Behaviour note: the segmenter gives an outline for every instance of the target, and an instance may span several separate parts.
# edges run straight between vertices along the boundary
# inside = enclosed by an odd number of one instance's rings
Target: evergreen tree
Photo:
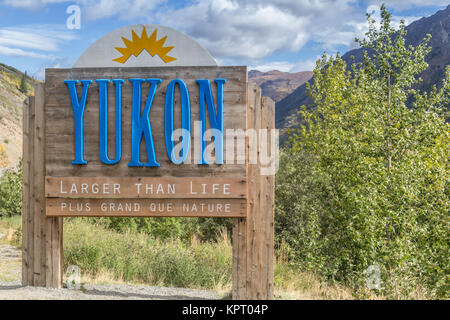
[[[22,76],[21,82],[20,85],[19,90],[26,95],[28,92],[26,77],[27,77],[26,71]]]

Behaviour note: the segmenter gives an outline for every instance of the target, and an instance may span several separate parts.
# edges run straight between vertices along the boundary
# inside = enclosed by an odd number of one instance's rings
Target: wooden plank
[[[53,230],[52,225],[52,219],[47,217],[44,221],[45,225],[44,230],[45,228],[45,237],[44,235],[45,243],[45,279],[45,286],[48,287],[52,287],[53,269],[53,260],[54,258],[52,248],[52,236]]]
[[[53,288],[61,288],[62,284],[62,240],[62,233],[63,229],[62,218],[47,218],[46,221],[47,228],[46,231],[46,248],[47,252],[46,267],[46,286]]]
[[[271,174],[262,175],[261,180],[261,196],[260,201],[262,230],[261,234],[262,250],[260,266],[261,280],[261,299],[273,299],[274,266],[273,264],[274,254],[274,201],[275,197],[274,192],[274,172]],[[271,148],[275,148],[270,137],[270,130],[275,129],[275,104],[269,97],[262,97],[261,110],[261,128],[268,130],[268,148],[269,152],[276,152]]]
[[[30,154],[29,150],[30,146],[29,112],[30,108],[30,100],[28,97],[23,104],[23,155],[22,159],[23,171],[23,181],[22,204],[22,281],[22,285],[27,286],[33,283],[32,278],[32,266],[29,264],[33,262],[31,257],[32,249],[29,243],[29,239],[33,236],[30,218],[30,195],[31,197],[30,188]]]
[[[247,190],[246,177],[230,178],[207,178],[191,177],[187,178],[173,177],[164,177],[158,178],[152,177],[134,178],[112,177],[46,177],[45,182],[45,191],[46,197],[81,198],[193,198],[246,198]]]
[[[29,220],[28,227],[29,225],[28,237],[28,244],[30,261],[29,272],[30,285],[34,285],[35,281],[35,214],[34,216],[35,208],[34,204],[35,202],[35,187],[34,182],[35,178],[34,173],[34,165],[35,161],[34,157],[35,133],[35,97],[33,96],[29,98],[30,100],[30,107],[28,116],[29,132],[29,146],[28,153],[30,162],[29,163],[29,184],[30,182],[29,191],[29,214],[28,218]]]
[[[199,120],[199,89],[196,79],[210,79],[213,98],[216,102],[216,86],[213,79],[220,78],[228,79],[224,86],[224,129],[240,128],[246,129],[246,82],[247,76],[246,67],[188,67],[152,68],[97,68],[75,69],[48,69],[46,73],[46,117],[48,124],[46,134],[47,142],[46,151],[47,157],[46,176],[76,176],[85,177],[108,176],[138,177],[167,176],[187,177],[192,176],[207,176],[240,177],[245,176],[246,168],[244,164],[230,164],[224,165],[212,164],[205,166],[198,165],[194,160],[194,155],[200,152],[194,148],[195,144],[192,138],[190,152],[191,162],[179,165],[172,164],[167,155],[164,136],[164,112],[165,92],[170,80],[177,78],[184,80],[188,88],[191,105],[191,132]],[[123,83],[122,102],[122,160],[114,165],[106,165],[100,161],[98,152],[99,140],[98,125],[99,127],[98,86],[95,81],[90,85],[84,117],[84,144],[85,158],[89,165],[75,166],[71,163],[74,158],[74,128],[73,113],[67,87],[63,81],[67,79],[96,79],[100,76],[107,79],[120,78],[127,80]],[[131,106],[132,86],[128,78],[161,78],[162,82],[158,87],[150,112],[150,119],[157,161],[162,165],[157,168],[137,168],[128,166],[131,156]],[[108,90],[108,122],[109,138],[108,151],[111,158],[115,155],[115,92],[114,87],[111,83]],[[175,96],[175,128],[179,127],[179,93],[177,88]],[[144,105],[148,91],[149,84],[142,84],[142,105]],[[147,161],[145,143],[141,142],[141,163]],[[210,127],[209,116],[207,112],[206,127]],[[78,87],[79,95],[82,88]]]
[[[53,261],[54,278],[53,288],[62,288],[63,272],[63,218],[61,217],[53,218],[54,222],[54,226],[56,230],[53,237],[53,253],[55,257]]]
[[[34,117],[34,150],[33,154],[34,160],[33,172],[34,180],[34,262],[34,286],[46,286],[45,276],[46,274],[45,267],[46,257],[45,226],[45,206],[44,185],[45,156],[44,151],[45,147],[44,142],[44,116],[43,112],[44,104],[44,89],[43,84],[38,84],[35,89],[35,105],[33,117]]]
[[[235,248],[237,252],[236,263],[236,277],[235,275],[236,282],[233,282],[233,299],[246,299],[247,273],[247,254],[246,250],[247,246],[247,227],[246,225],[247,219],[234,219],[236,225],[233,229],[233,234],[236,239],[236,244],[233,243],[233,251]]]
[[[235,217],[246,217],[246,199],[92,199],[48,198],[46,202],[46,208],[47,216],[99,216],[146,217],[226,217],[230,218]]]
[[[246,299],[247,275],[247,219],[241,218],[233,218],[232,241],[233,258],[232,265],[232,299],[237,300]],[[246,163],[248,162],[248,146],[249,140],[246,136],[245,154]],[[247,129],[248,127],[248,122],[249,112],[248,107],[246,104],[246,115],[245,119]],[[248,95],[249,90],[248,83],[248,78],[246,77],[247,88],[246,89],[246,98],[247,104],[249,100]],[[237,145],[236,148],[233,152],[236,158],[243,157],[239,154],[240,150],[237,150]],[[246,172],[246,177],[248,177],[248,169],[246,164],[245,170]],[[248,202],[247,204],[247,215],[248,213]],[[247,182],[247,191],[248,189],[248,180]]]
[[[238,285],[240,272],[239,267],[239,256],[240,258],[239,248],[238,243],[239,245],[239,219],[235,217],[232,221],[232,299],[238,299]]]
[[[261,244],[260,233],[261,229],[260,220],[260,170],[259,161],[253,164],[247,163],[248,185],[248,205],[247,228],[247,284],[246,288],[247,292],[247,299],[260,299],[260,269],[259,265],[261,252]],[[261,90],[256,84],[249,84],[248,95],[248,108],[247,127],[259,130],[261,125]],[[250,155],[250,150],[253,146],[254,141],[250,141],[248,145],[248,154]]]
[[[247,277],[246,267],[246,219],[240,218],[233,218],[233,227],[232,231],[233,241],[233,250],[232,273],[232,299],[239,300],[246,299],[246,275]]]
[[[35,131],[35,127],[34,123],[35,119],[35,96],[30,97],[29,124],[29,154],[30,164],[29,179],[30,183],[29,210],[29,237],[28,239],[30,251],[30,268],[31,276],[30,278],[32,282],[31,284],[34,285],[35,273],[34,275],[35,266],[34,268],[35,258],[35,218],[34,211],[35,213],[34,204],[35,200],[34,171],[34,165],[35,161],[34,159]]]
[[[45,173],[49,176],[78,176],[85,177],[108,176],[147,177],[151,176],[156,177],[172,176],[179,177],[206,176],[242,177],[245,165],[228,165],[220,167],[215,165],[200,167],[197,165],[183,165],[184,168],[177,166],[170,167],[148,168],[147,167],[141,168],[123,167],[117,168],[113,166],[106,167],[98,161],[90,161],[88,165],[82,166],[71,166],[70,168],[66,168],[66,164],[71,162],[73,159],[68,157],[64,159],[52,160],[51,163],[52,167],[48,168]],[[49,154],[48,149],[46,154]],[[57,151],[53,152],[57,154]]]

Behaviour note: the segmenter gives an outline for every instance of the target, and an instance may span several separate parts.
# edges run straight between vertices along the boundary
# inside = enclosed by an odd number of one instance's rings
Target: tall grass
[[[177,239],[166,240],[162,241],[141,233],[131,232],[120,233],[106,229],[100,225],[93,224],[81,219],[73,219],[64,224],[64,258],[65,268],[69,265],[77,265],[85,275],[94,278],[105,274],[110,274],[116,279],[120,279],[127,282],[138,282],[153,285],[159,285],[195,288],[206,288],[210,289],[227,284],[231,281],[231,265],[232,259],[230,242],[224,232],[222,238],[215,242],[203,242],[193,241],[189,245]]]
[[[14,216],[10,217],[0,217],[0,232],[2,235],[0,238],[0,244],[7,244],[14,245],[20,248],[21,244],[21,216]]]

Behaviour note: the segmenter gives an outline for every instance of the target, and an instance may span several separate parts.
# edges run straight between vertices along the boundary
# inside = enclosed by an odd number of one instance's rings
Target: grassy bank
[[[20,255],[20,251],[16,251],[10,246],[18,246],[20,242],[19,240],[20,236],[20,226],[21,222],[20,217],[14,217],[0,219],[0,281],[15,281],[20,280],[21,262]]]
[[[0,245],[5,244],[14,245],[20,247],[21,243],[21,216],[14,216],[10,217],[0,217]]]
[[[78,265],[82,272],[82,283],[126,283],[206,289],[214,290],[224,297],[231,297],[232,248],[230,240],[225,232],[220,234],[215,241],[201,242],[194,238],[188,243],[177,239],[167,240],[156,239],[145,234],[134,232],[119,232],[107,229],[100,224],[80,218],[66,219],[64,223],[64,271],[70,265]],[[286,299],[352,299],[352,294],[351,290],[321,282],[311,274],[303,273],[291,266],[286,261],[278,260],[275,265],[275,297]],[[20,217],[0,219],[0,233],[7,235],[0,239],[0,243],[16,245],[20,248]]]
[[[132,232],[121,233],[105,229],[99,225],[89,223],[82,219],[73,219],[64,224],[64,248],[65,266],[72,265],[78,265],[84,273],[92,278],[102,275],[109,274],[115,279],[127,282],[136,282],[157,285],[198,288],[212,288],[219,287],[231,281],[231,247],[226,235],[216,243],[198,243],[193,240],[189,246],[177,239],[162,241],[143,234]]]

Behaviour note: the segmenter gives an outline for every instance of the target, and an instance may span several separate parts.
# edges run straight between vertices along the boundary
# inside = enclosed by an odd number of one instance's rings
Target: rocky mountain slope
[[[450,29],[450,5],[445,9],[439,11],[431,16],[415,21],[405,28],[407,29],[406,41],[407,45],[417,46],[429,32],[432,36],[429,45],[433,48],[427,57],[429,65],[428,69],[422,74],[423,82],[420,89],[427,90],[434,84],[438,84],[443,79],[445,71],[445,67],[450,64],[450,43],[449,39]],[[299,121],[296,115],[299,106],[311,104],[311,100],[306,94],[306,85],[304,84],[276,104],[276,126],[279,128],[285,128],[295,126]],[[357,62],[362,62],[362,56],[363,48],[352,50],[343,55],[343,59],[349,64],[351,63],[351,56],[354,56]]]
[[[283,72],[276,70],[266,72],[262,72],[257,70],[251,70],[248,74],[248,81],[257,83],[261,87],[263,96],[267,96],[271,98],[276,102],[280,101],[295,90],[296,88],[310,80],[313,75],[312,71],[308,71],[293,73]]]
[[[7,165],[12,166],[17,163],[21,156],[22,142],[22,108],[26,95],[19,90],[21,81],[23,74],[19,71],[13,68],[0,63],[0,146],[3,146],[6,152],[7,158]],[[28,94],[33,94],[32,84],[36,81],[27,77],[27,84]]]

